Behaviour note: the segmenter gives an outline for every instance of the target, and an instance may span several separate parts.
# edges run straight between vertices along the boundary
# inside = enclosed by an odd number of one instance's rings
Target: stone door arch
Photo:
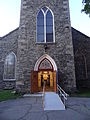
[[[43,84],[45,83],[45,87],[46,85],[45,89],[48,93],[48,91],[51,92],[49,91],[57,92],[57,82],[56,77],[57,67],[55,62],[49,55],[45,54],[46,55],[41,56],[37,61],[34,68],[34,72],[33,70],[32,73],[31,77],[32,75],[31,80],[31,91],[32,93],[37,92],[42,92],[43,88]]]

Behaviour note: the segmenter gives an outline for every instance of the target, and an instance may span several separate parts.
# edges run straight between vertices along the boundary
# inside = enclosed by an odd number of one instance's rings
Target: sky
[[[0,37],[1,37],[7,34],[18,27],[19,26],[20,16],[20,6],[21,0],[0,0]],[[81,13],[81,9],[83,8],[82,4],[82,0],[69,0],[70,11],[71,25],[73,27],[79,31],[85,34],[90,37],[90,20],[89,16],[84,13]]]

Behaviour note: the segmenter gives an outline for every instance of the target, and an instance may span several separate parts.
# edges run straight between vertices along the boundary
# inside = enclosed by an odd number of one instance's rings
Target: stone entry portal
[[[48,92],[56,92],[57,90],[57,84],[56,75],[57,67],[54,61],[51,57],[46,54],[42,56],[41,56],[37,62],[36,61],[35,67],[33,72],[32,70],[31,77],[31,93],[37,92],[41,92],[43,91],[43,87],[45,84],[45,91]]]

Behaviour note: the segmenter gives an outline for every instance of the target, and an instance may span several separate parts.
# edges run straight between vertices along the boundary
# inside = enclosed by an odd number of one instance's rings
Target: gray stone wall
[[[90,37],[89,37],[78,31],[73,28],[72,29],[72,34],[74,49],[75,64],[76,78],[77,88],[80,89],[90,89]],[[81,63],[81,68],[80,66]],[[81,60],[82,59],[84,60]]]
[[[7,88],[11,88],[11,83],[12,85],[12,89],[14,87],[15,89],[15,81],[4,81],[3,79],[4,67],[4,63],[7,56],[8,55],[12,52],[14,52],[17,57],[17,53],[18,41],[18,28],[8,34],[4,36],[0,39],[0,88],[4,88],[2,89],[6,88],[9,89]]]
[[[21,3],[21,8],[20,25],[19,30],[18,49],[18,55],[17,74],[17,89],[19,85],[22,86],[24,92],[25,90],[30,91],[30,74],[32,69],[33,71],[36,62],[42,55],[47,54],[51,56],[54,60],[56,63],[58,67],[58,77],[59,83],[65,90],[70,91],[74,88],[76,87],[75,78],[74,58],[73,53],[73,49],[71,31],[70,19],[69,10],[69,4],[68,0],[27,0],[23,0]],[[47,6],[48,7],[52,10],[54,14],[55,32],[55,43],[49,44],[40,44],[36,43],[36,17],[38,12],[43,6]]]

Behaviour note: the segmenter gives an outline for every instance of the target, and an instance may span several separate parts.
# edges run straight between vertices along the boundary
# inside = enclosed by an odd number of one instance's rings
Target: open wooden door
[[[31,74],[31,93],[35,93],[39,91],[38,88],[38,72],[36,71],[32,71]]]
[[[57,92],[57,84],[56,75],[56,71],[53,72],[54,78],[54,92]]]

